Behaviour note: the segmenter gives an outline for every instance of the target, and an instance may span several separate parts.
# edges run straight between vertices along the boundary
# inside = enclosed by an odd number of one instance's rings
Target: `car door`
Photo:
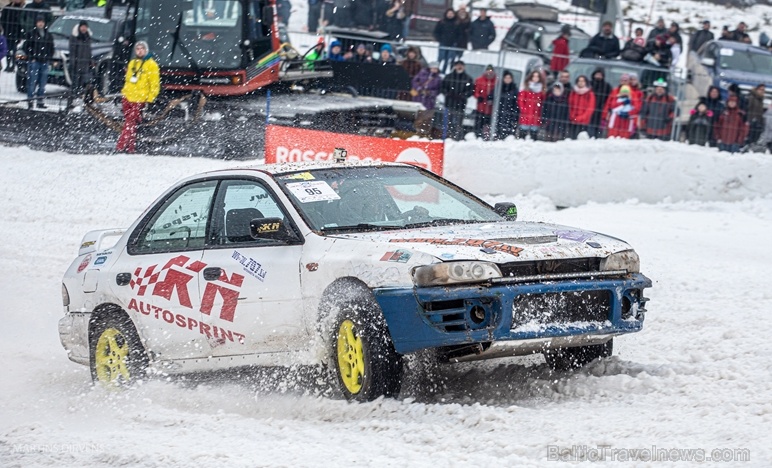
[[[222,356],[296,350],[307,346],[308,334],[303,321],[300,281],[300,264],[303,240],[273,191],[264,182],[254,179],[229,179],[222,181],[214,205],[208,245],[202,260],[206,266],[202,272],[201,306],[203,323],[210,327],[209,345],[213,356]],[[251,234],[252,230],[258,234],[254,238]],[[254,228],[249,227],[256,220]]]
[[[112,268],[116,272],[114,291],[134,320],[139,332],[147,340],[146,347],[161,359],[179,359],[207,356],[209,347],[201,326],[199,275],[204,266],[201,260],[206,239],[206,228],[217,182],[209,180],[189,183],[172,192],[158,203],[139,224],[129,238],[126,248],[121,254]]]

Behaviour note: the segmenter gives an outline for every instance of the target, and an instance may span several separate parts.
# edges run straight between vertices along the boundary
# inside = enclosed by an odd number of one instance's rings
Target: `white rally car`
[[[362,401],[400,393],[403,355],[425,350],[451,362],[543,352],[552,368],[577,367],[611,354],[614,336],[642,330],[646,289],[652,282],[639,272],[639,257],[624,241],[593,232],[543,223],[517,222],[513,203],[489,205],[431,172],[405,164],[320,163],[308,165],[259,166],[206,173],[185,179],[162,195],[126,230],[89,231],[63,280],[64,317],[59,322],[60,338],[72,361],[90,366],[93,380],[109,383],[130,382],[150,374],[169,374],[261,365],[326,364],[345,398]]]

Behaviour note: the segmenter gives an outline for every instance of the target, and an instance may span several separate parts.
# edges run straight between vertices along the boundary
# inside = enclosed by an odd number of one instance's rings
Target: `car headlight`
[[[461,261],[457,262],[448,262],[422,266],[414,268],[412,271],[413,280],[416,286],[434,286],[450,284],[482,282],[494,278],[500,278],[502,275],[497,265],[488,262],[470,261]]]
[[[612,254],[602,260],[600,266],[600,271],[606,271],[625,270],[629,273],[636,273],[640,272],[640,260],[638,255],[635,251],[631,249]]]

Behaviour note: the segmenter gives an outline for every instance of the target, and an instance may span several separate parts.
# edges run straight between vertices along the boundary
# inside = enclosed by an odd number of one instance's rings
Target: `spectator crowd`
[[[313,69],[315,60],[365,63],[403,68],[410,80],[410,91],[389,90],[387,97],[418,102],[425,108],[415,121],[417,132],[427,135],[440,126],[446,128],[448,138],[464,138],[465,118],[472,117],[475,135],[484,139],[521,138],[549,141],[576,139],[584,133],[593,138],[643,138],[669,140],[678,111],[676,100],[668,90],[668,80],[657,78],[647,90],[643,88],[639,77],[632,73],[622,74],[617,83],[608,83],[603,66],[588,75],[571,76],[566,69],[570,61],[571,28],[565,24],[553,43],[549,74],[543,70],[530,70],[520,90],[512,72],[502,69],[500,76],[490,64],[477,79],[469,75],[462,57],[470,45],[473,50],[487,49],[496,37],[494,26],[484,9],[477,9],[478,17],[472,20],[465,6],[447,10],[434,28],[433,35],[439,45],[437,61],[426,63],[417,47],[407,47],[399,57],[387,42],[374,51],[371,44],[361,43],[347,50],[337,39],[326,48],[322,39],[305,58],[307,68]],[[772,109],[764,110],[765,86],[760,84],[745,94],[734,84],[726,92],[712,86],[690,113],[686,138],[690,144],[715,146],[724,151],[735,152],[750,146],[772,147]],[[53,41],[47,29],[51,10],[43,0],[13,0],[0,14],[0,57],[7,56],[5,71],[13,71],[16,46],[25,38],[25,53],[29,57],[26,85],[30,108],[36,98],[38,107],[43,107],[48,63],[53,53]],[[667,26],[660,17],[646,37],[640,27],[622,48],[610,22],[605,23],[580,54],[585,57],[647,62],[660,67],[673,67],[683,50],[680,26],[674,22]],[[390,0],[386,2],[342,2],[335,17],[340,25],[384,27],[397,42],[404,37],[404,26],[413,6],[406,0]],[[83,21],[72,31],[69,44],[74,87],[82,90],[91,79],[88,63],[92,54],[89,24]],[[714,38],[707,19],[689,40],[689,48],[695,51]],[[741,22],[734,31],[724,26],[720,37],[725,40],[750,42],[746,23]],[[309,30],[314,30],[325,15],[313,7],[309,12]],[[279,19],[287,21],[290,13],[288,0],[281,0],[278,4]],[[27,25],[17,17],[27,10],[34,15],[34,23]],[[448,119],[438,118],[437,104],[441,95]],[[322,0],[309,0],[310,5],[322,5]],[[475,103],[467,112],[470,99]]]

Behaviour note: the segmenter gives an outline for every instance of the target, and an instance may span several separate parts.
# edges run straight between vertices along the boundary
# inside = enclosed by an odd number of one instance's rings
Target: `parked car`
[[[642,62],[631,62],[619,59],[608,60],[591,58],[576,58],[571,61],[566,69],[570,74],[572,81],[580,75],[584,75],[591,79],[594,70],[601,68],[605,71],[606,81],[613,87],[618,85],[621,75],[626,74],[635,74],[638,78],[642,88],[645,89],[652,88],[653,83],[658,79],[662,78],[669,82],[673,82],[668,68],[655,67],[650,64]]]
[[[223,170],[189,177],[167,190],[129,228],[87,232],[76,257],[64,275],[62,289],[64,314],[59,323],[59,335],[71,361],[90,366],[93,380],[107,384],[138,380],[149,374],[181,373],[264,365],[327,365],[340,392],[348,399],[363,401],[400,393],[403,355],[434,349],[442,360],[455,362],[542,352],[555,369],[576,367],[611,354],[613,337],[642,330],[649,279],[640,273],[640,260],[631,246],[617,238],[565,226],[516,221],[516,207],[511,202],[491,205],[425,169],[403,164],[317,162]]]
[[[513,11],[518,20],[511,27],[502,41],[500,49],[516,51],[539,55],[548,65],[552,57],[553,42],[560,34],[561,29],[564,24],[558,21],[558,10],[542,5],[508,3],[507,8]],[[571,25],[571,35],[569,43],[571,56],[577,56],[589,43],[591,36],[576,26]]]
[[[733,84],[737,84],[743,92],[747,93],[759,84],[765,84],[767,89],[766,94],[767,102],[772,101],[772,52],[766,49],[743,43],[731,41],[715,40],[705,44],[697,51],[691,51],[688,56],[687,63],[688,70],[685,97],[685,106],[692,108],[701,96],[706,96],[710,86],[720,87],[723,99],[728,98],[728,87]]]
[[[114,76],[121,80],[113,68],[117,64],[113,64],[116,48],[122,47],[119,40],[130,36],[126,19],[126,12],[120,9],[114,9],[111,19],[104,18],[104,8],[93,7],[74,11],[58,17],[52,22],[48,29],[54,38],[55,53],[49,68],[48,83],[64,86],[70,86],[71,80],[66,65],[69,53],[69,39],[81,20],[87,21],[92,34],[92,75],[94,82],[104,94],[109,93]],[[19,92],[26,92],[26,83],[27,61],[22,42],[19,46],[16,58],[17,62],[16,75],[16,87]]]

